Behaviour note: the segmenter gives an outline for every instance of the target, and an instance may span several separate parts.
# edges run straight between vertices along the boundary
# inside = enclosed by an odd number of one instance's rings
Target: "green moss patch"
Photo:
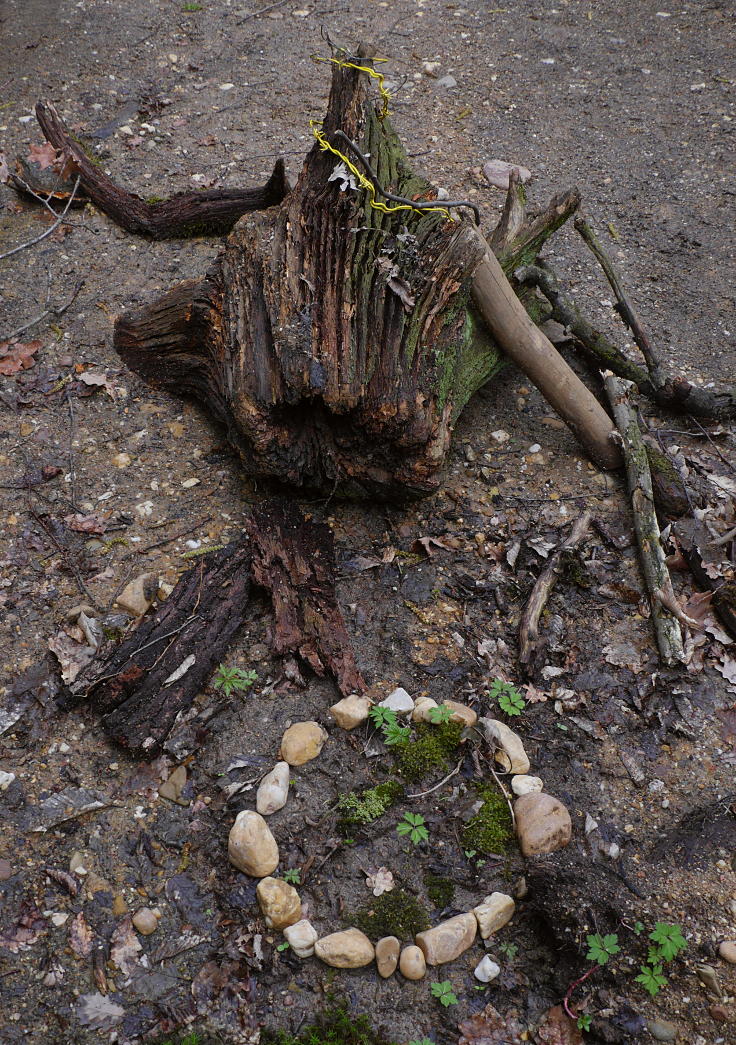
[[[301,1029],[297,1037],[282,1031],[262,1030],[260,1040],[262,1045],[395,1045],[379,1033],[373,1030],[367,1016],[350,1013],[345,1005],[338,1005],[327,1009],[317,1016],[315,1023]]]
[[[455,884],[451,879],[431,872],[426,872],[423,879],[428,898],[435,908],[441,910],[449,906],[453,902],[455,894]]]
[[[431,927],[428,912],[417,898],[404,890],[396,889],[382,895],[346,918],[347,923],[361,930],[374,941],[386,936],[395,936],[400,940],[413,939],[415,934]]]
[[[417,727],[417,737],[397,746],[397,767],[400,775],[410,782],[415,782],[422,779],[430,772],[440,770],[448,771],[450,761],[460,743],[463,727],[461,723],[450,723],[438,724],[420,723]]]
[[[464,850],[488,855],[504,854],[513,835],[513,825],[508,805],[504,797],[491,785],[485,785],[478,788],[478,792],[483,804],[478,812],[465,826],[462,837]]]
[[[398,781],[388,780],[360,793],[352,792],[338,797],[339,820],[338,829],[343,836],[351,834],[355,827],[368,825],[382,816],[391,805],[403,797],[404,788]]]

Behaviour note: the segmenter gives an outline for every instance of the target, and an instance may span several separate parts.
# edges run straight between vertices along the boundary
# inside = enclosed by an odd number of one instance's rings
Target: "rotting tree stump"
[[[449,221],[446,213],[401,209],[388,214],[371,206],[366,192],[342,191],[332,176],[337,158],[314,144],[294,188],[279,206],[238,223],[222,253],[203,281],[182,283],[137,315],[120,317],[115,326],[115,347],[125,363],[155,387],[197,398],[224,425],[246,472],[297,487],[401,500],[429,493],[438,487],[454,424],[468,400],[499,368],[503,358],[471,301],[472,276],[483,256],[484,244],[469,221]],[[410,199],[432,199],[436,192],[428,181],[414,174],[388,119],[382,119],[368,95],[366,74],[333,65],[332,88],[323,130],[327,140],[340,129],[368,155],[381,184]]]

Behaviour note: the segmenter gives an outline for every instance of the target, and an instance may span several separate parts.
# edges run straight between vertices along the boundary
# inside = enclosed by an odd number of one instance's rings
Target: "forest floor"
[[[621,952],[573,995],[593,1019],[588,1041],[675,1040],[702,1045],[735,1040],[736,968],[716,956],[719,941],[736,939],[736,716],[736,665],[723,633],[712,627],[697,636],[687,670],[660,672],[637,559],[630,509],[622,478],[597,471],[524,376],[510,366],[470,402],[458,425],[443,491],[411,508],[313,501],[308,508],[333,528],[340,570],[338,592],[362,673],[376,691],[457,699],[497,716],[487,691],[497,677],[516,684],[528,704],[514,724],[546,789],[570,809],[574,837],[563,857],[529,867],[513,844],[494,857],[467,847],[462,832],[478,800],[472,759],[435,791],[455,761],[406,786],[409,795],[347,840],[337,824],[338,796],[370,787],[395,773],[394,756],[366,726],[353,735],[336,729],[326,710],[339,696],[328,681],[297,677],[269,653],[271,618],[266,602],[257,604],[225,663],[257,673],[255,684],[226,701],[210,686],[199,707],[223,705],[197,738],[146,764],[109,745],[90,706],[58,712],[59,667],[49,641],[67,658],[77,638],[75,607],[85,604],[107,630],[131,625],[114,601],[127,583],[147,573],[173,585],[197,549],[236,537],[250,505],[262,496],[199,407],[152,391],[122,365],[110,344],[114,317],[207,270],[221,244],[208,238],[154,243],[130,236],[89,206],[49,238],[0,262],[0,341],[48,308],[60,308],[84,280],[70,308],[24,332],[23,343],[38,340],[28,368],[6,377],[0,391],[0,633],[3,693],[0,716],[0,1043],[138,1043],[197,1026],[221,1042],[256,1042],[261,1027],[298,1035],[335,996],[392,1042],[455,1043],[464,1022],[464,1043],[583,1040],[570,1022],[553,1038],[537,1024],[587,969],[585,933],[616,932]],[[491,228],[505,199],[476,173],[491,158],[528,166],[534,205],[577,183],[657,345],[691,380],[726,385],[736,372],[736,303],[734,295],[736,34],[731,2],[524,0],[498,7],[484,3],[216,0],[7,0],[0,8],[0,146],[9,164],[43,141],[32,114],[38,98],[51,100],[116,180],[147,198],[195,187],[263,184],[279,155],[294,179],[326,103],[325,30],[335,42],[373,41],[395,93],[392,119],[417,166],[455,197],[473,198]],[[319,758],[296,770],[288,806],[271,818],[285,870],[299,871],[301,898],[320,934],[338,930],[377,902],[365,880],[383,866],[401,889],[430,923],[471,908],[494,890],[518,895],[516,915],[486,948],[503,971],[486,987],[473,977],[483,943],[419,981],[379,978],[374,966],[345,973],[292,955],[260,918],[253,882],[227,862],[227,834],[239,809],[253,808],[256,780],[273,765],[287,724],[314,717],[331,734]],[[643,407],[644,415],[687,472],[709,485],[715,525],[733,527],[736,457],[733,433]],[[576,571],[558,586],[544,619],[548,669],[529,690],[517,667],[517,621],[535,578],[584,508],[596,516]],[[595,323],[627,342],[611,308],[609,287],[571,228],[550,243],[549,255]],[[669,983],[653,998],[636,981],[643,942],[657,921],[680,926],[688,947],[667,969]],[[0,254],[40,234],[51,219],[39,206],[0,184]],[[395,832],[406,811],[424,816],[430,841],[414,846]],[[132,930],[129,917],[143,906],[161,913],[150,937]],[[158,791],[180,762],[187,782],[172,802]],[[450,982],[457,1002],[441,1006],[430,984]],[[674,580],[683,601],[695,590],[687,572]],[[489,1002],[502,1015],[505,1031],[490,1031]],[[73,529],[86,516],[104,533]]]

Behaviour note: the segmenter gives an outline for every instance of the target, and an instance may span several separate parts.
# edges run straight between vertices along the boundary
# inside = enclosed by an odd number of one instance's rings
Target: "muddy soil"
[[[719,940],[736,938],[733,685],[719,670],[728,654],[717,633],[706,633],[687,672],[660,673],[637,563],[630,513],[620,477],[598,473],[525,378],[509,367],[470,404],[458,426],[443,492],[411,509],[321,501],[307,507],[333,527],[340,566],[339,596],[362,671],[372,687],[467,701],[480,712],[499,713],[486,693],[493,678],[507,678],[532,698],[516,723],[536,772],[571,811],[574,839],[564,854],[528,867],[513,844],[505,856],[474,854],[461,841],[479,767],[468,754],[455,777],[433,790],[449,770],[434,770],[381,818],[347,839],[336,824],[338,795],[372,786],[395,773],[394,758],[369,729],[344,734],[326,713],[336,690],[271,657],[269,605],[257,603],[226,664],[258,673],[254,686],[227,699],[211,685],[199,698],[200,719],[152,763],[134,762],[107,742],[91,707],[58,712],[59,672],[48,641],[73,649],[75,608],[84,603],[109,637],[133,625],[114,602],[128,581],[151,573],[162,597],[199,550],[237,536],[249,505],[261,498],[200,408],[154,392],[125,370],[111,348],[112,320],[184,278],[201,276],[220,248],[210,239],[153,243],[133,238],[88,207],[56,234],[0,263],[0,340],[82,288],[64,315],[47,317],[21,337],[40,340],[32,367],[2,380],[0,624],[3,678],[0,805],[0,1042],[15,1043],[137,1042],[198,1026],[229,1042],[256,1042],[261,1026],[296,1033],[335,994],[394,1041],[457,1042],[459,1024],[490,1003],[532,1028],[587,968],[585,934],[616,931],[623,954],[574,994],[592,1017],[591,1041],[635,1042],[669,1034],[700,1045],[734,1040],[736,973],[715,954]],[[262,184],[281,155],[293,179],[327,100],[324,29],[337,42],[372,40],[394,90],[394,122],[416,164],[454,197],[471,197],[491,228],[504,199],[472,171],[493,157],[529,166],[536,205],[575,183],[633,293],[655,343],[692,379],[726,385],[736,370],[734,128],[736,34],[731,3],[518,2],[506,5],[417,2],[329,3],[7,0],[0,7],[0,143],[10,163],[41,140],[31,113],[37,98],[50,99],[116,179],[148,199],[198,186]],[[227,863],[227,834],[238,810],[254,806],[255,782],[273,764],[285,726],[308,717],[324,722],[331,734],[320,758],[297,770],[289,804],[271,819],[284,870],[300,870],[302,900],[320,934],[337,930],[374,899],[365,877],[385,866],[435,923],[498,890],[519,895],[515,918],[486,948],[503,970],[485,989],[473,976],[482,944],[418,982],[379,979],[374,968],[344,973],[289,954],[259,916],[253,881]],[[557,588],[546,617],[549,671],[527,692],[516,661],[518,615],[546,556],[585,507],[601,522],[584,543],[580,567]],[[732,433],[653,413],[643,412],[709,487],[718,525],[729,520],[736,459]],[[561,232],[547,253],[596,322],[626,341],[611,312],[609,288],[571,229]],[[643,952],[635,922],[676,922],[689,943],[654,999],[634,981]],[[38,236],[52,219],[0,185],[0,254]],[[424,816],[431,840],[415,847],[395,833],[406,811]],[[143,937],[127,921],[142,906],[161,913],[155,933]],[[186,765],[187,783],[174,802],[158,790],[177,764]],[[455,894],[440,905],[428,895],[427,872],[454,882]],[[432,981],[450,981],[458,1003],[444,1008],[430,995]],[[102,534],[71,529],[75,515],[104,519]],[[715,968],[722,999],[697,976],[702,963]],[[681,572],[675,586],[687,598],[693,582]],[[415,541],[436,537],[430,558]]]

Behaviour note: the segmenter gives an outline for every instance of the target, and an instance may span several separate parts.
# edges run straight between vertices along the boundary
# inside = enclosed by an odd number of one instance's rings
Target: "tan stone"
[[[157,929],[159,920],[155,912],[149,908],[141,908],[132,915],[132,923],[136,930],[143,935],[150,935]]]
[[[473,913],[459,915],[449,919],[430,929],[416,935],[415,942],[421,949],[428,965],[434,966],[455,960],[473,944],[477,931],[477,920]]]
[[[284,807],[287,801],[290,778],[290,768],[288,763],[280,760],[269,773],[264,776],[259,785],[256,796],[256,808],[258,813],[264,816],[270,815]]]
[[[505,771],[515,774],[527,774],[530,767],[530,762],[520,737],[504,723],[496,719],[482,718],[480,721],[489,744],[495,748],[495,759]]]
[[[115,601],[119,607],[135,616],[142,616],[147,612],[155,596],[158,586],[158,575],[150,573],[145,573],[129,582]]]
[[[736,941],[724,941],[720,943],[718,950],[719,956],[725,961],[731,964],[736,964]]]
[[[532,792],[518,798],[514,805],[517,833],[523,856],[529,857],[553,852],[565,847],[571,839],[572,827],[570,815],[564,804],[552,796],[543,792]]]
[[[404,948],[400,955],[399,966],[400,971],[405,978],[414,981],[422,979],[426,973],[427,966],[423,951],[417,945],[411,945]]]
[[[185,766],[181,765],[174,769],[165,782],[160,785],[159,790],[159,796],[182,806],[187,806],[190,804],[188,799],[182,797],[182,792],[187,780],[187,774]]]
[[[338,726],[345,730],[351,730],[368,720],[371,703],[367,697],[353,694],[344,698],[329,708],[330,713]]]
[[[284,928],[284,937],[297,957],[304,958],[312,956],[318,936],[317,932],[308,920],[302,919]]]
[[[419,697],[416,701],[411,717],[413,722],[427,722],[431,721],[429,717],[429,711],[434,708],[438,708],[438,703],[430,697]]]
[[[397,937],[391,936],[380,939],[375,946],[375,953],[377,968],[380,976],[384,978],[390,977],[395,971],[398,964],[400,952],[400,943]]]
[[[514,794],[518,796],[534,792],[541,792],[544,786],[541,778],[524,774],[520,774],[513,777],[511,781],[511,787]]]
[[[256,891],[258,902],[268,927],[278,930],[282,930],[289,926],[294,924],[301,919],[301,901],[296,889],[284,880],[271,877],[266,877],[259,882]]]
[[[368,965],[373,960],[375,953],[373,945],[367,936],[355,927],[333,933],[316,941],[315,946],[315,955],[326,964],[338,968],[358,968]]]
[[[228,856],[232,864],[245,873],[254,877],[263,878],[273,873],[279,862],[278,846],[266,822],[259,813],[249,810],[244,810],[239,813],[230,832],[228,844]]]
[[[286,730],[282,738],[280,752],[280,757],[292,766],[296,766],[304,764],[315,758],[320,753],[328,735],[324,729],[315,721],[296,722]]]
[[[118,893],[113,896],[112,911],[113,915],[117,917],[121,917],[128,913],[128,909],[126,901],[122,894]]]
[[[494,892],[485,898],[482,903],[472,910],[477,920],[480,934],[483,939],[487,939],[495,932],[506,924],[512,917],[515,910],[515,903],[511,896],[499,892]]]
[[[451,709],[452,713],[450,722],[462,724],[465,728],[471,728],[476,725],[478,718],[477,713],[471,708],[459,702],[449,699],[444,701],[445,706]]]

